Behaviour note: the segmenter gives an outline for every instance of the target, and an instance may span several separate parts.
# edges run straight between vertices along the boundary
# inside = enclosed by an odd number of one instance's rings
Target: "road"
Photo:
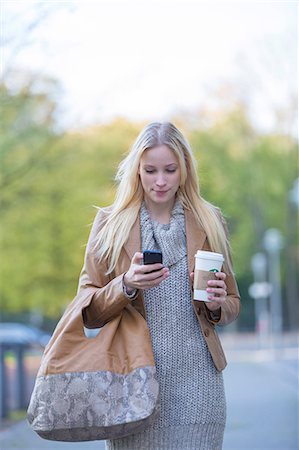
[[[228,410],[227,424],[225,433],[223,450],[299,450],[298,428],[298,350],[294,344],[290,346],[275,350],[267,349],[261,350],[249,347],[243,337],[243,345],[234,346],[228,342],[224,342],[229,363],[224,372]],[[26,422],[23,421],[0,433],[1,450],[41,450],[45,449],[58,450],[80,450],[105,450],[104,442],[72,443],[56,443],[39,438],[29,427]]]

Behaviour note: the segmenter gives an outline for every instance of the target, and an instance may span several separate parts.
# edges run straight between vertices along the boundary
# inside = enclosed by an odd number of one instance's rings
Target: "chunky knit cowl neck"
[[[185,222],[184,209],[180,201],[177,199],[172,210],[169,224],[162,224],[151,218],[144,202],[142,203],[140,213],[140,218],[142,234],[143,250],[161,250],[163,255],[163,265],[169,267],[175,264],[186,256],[186,245]]]

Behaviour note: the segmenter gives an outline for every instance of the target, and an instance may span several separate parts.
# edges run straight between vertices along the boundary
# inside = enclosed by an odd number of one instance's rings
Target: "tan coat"
[[[107,261],[98,261],[93,248],[95,238],[105,218],[105,213],[101,210],[95,218],[86,249],[84,264],[80,277],[77,297],[92,297],[92,301],[88,303],[83,312],[85,326],[89,328],[97,328],[102,326],[119,315],[125,308],[130,310],[132,306],[146,318],[143,295],[140,290],[135,300],[131,301],[124,295],[122,281],[124,273],[128,271],[134,252],[141,252],[141,238],[139,217],[131,231],[127,242],[122,250],[116,267],[113,273],[105,276],[107,269]],[[216,368],[220,371],[224,369],[227,363],[222,347],[215,328],[215,322],[211,318],[208,310],[203,302],[193,301],[194,310]],[[198,249],[210,250],[206,235],[203,229],[198,226],[191,211],[185,210],[188,266],[190,274],[194,269],[194,255]],[[222,325],[228,324],[237,318],[240,308],[240,298],[237,285],[234,277],[231,273],[227,273],[226,283],[227,287],[227,296],[225,304],[221,307],[221,316],[217,324]]]

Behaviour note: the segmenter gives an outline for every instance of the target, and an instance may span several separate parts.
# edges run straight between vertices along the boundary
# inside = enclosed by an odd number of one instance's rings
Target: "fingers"
[[[160,280],[157,284],[159,284],[159,282],[161,282],[160,278],[164,279],[168,277],[169,273],[169,269],[165,267],[162,266],[160,269],[161,270],[156,270],[152,272],[148,273],[149,272],[141,272],[143,275],[143,280],[147,282],[157,282],[157,280]],[[151,266],[149,265],[144,267],[146,267],[146,268]],[[152,266],[156,266],[158,264],[156,264]],[[161,266],[160,264],[158,265]]]
[[[225,290],[221,289],[213,289],[213,291],[210,290],[210,288],[208,288],[207,291],[209,295],[208,296],[208,300],[211,301],[217,301],[221,302],[225,301],[226,297],[227,294]]]
[[[164,267],[163,264],[159,263],[154,263],[156,264],[140,265],[135,265],[134,268],[135,273],[138,274],[146,275],[147,279],[149,280],[157,278],[157,276],[160,276],[162,272],[161,272]]]
[[[159,273],[162,272],[161,276],[157,276],[157,272],[156,274],[156,278],[155,279],[145,280],[143,282],[143,286],[142,288],[146,290],[147,289],[158,286],[159,284],[169,276],[169,269],[167,268],[163,268],[161,272],[160,270]]]
[[[164,268],[163,264],[159,263],[153,263],[155,264],[150,264],[142,265],[141,267],[141,271],[144,273],[151,273],[159,271],[160,270]]]
[[[131,262],[134,264],[136,264],[140,265],[142,263],[143,257],[143,253],[139,252],[136,252],[133,257]]]
[[[136,288],[141,289],[148,289],[157,286],[165,279],[169,276],[169,269],[167,268],[162,268],[164,269],[149,274],[147,273],[141,272],[139,273],[135,273],[134,282]]]
[[[208,299],[211,301],[216,301],[220,303],[224,301],[225,301],[227,294],[227,289],[225,281],[227,275],[223,272],[216,272],[215,275],[218,278],[215,280],[209,280],[207,289],[206,289],[208,293]]]
[[[223,280],[227,279],[226,278],[226,274],[223,272],[215,272],[215,276],[220,279]]]
[[[226,285],[225,281],[226,277],[226,274],[222,272],[216,272],[215,275],[217,278],[218,279],[210,280],[208,281],[208,285],[209,287],[222,288],[226,290]]]

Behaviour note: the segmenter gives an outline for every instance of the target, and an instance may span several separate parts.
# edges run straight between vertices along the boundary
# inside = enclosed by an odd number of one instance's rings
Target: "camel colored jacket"
[[[116,267],[113,273],[106,275],[108,267],[105,260],[99,261],[94,248],[95,238],[105,219],[107,212],[100,210],[96,216],[91,230],[86,249],[83,267],[80,276],[77,296],[84,298],[88,297],[92,299],[83,310],[84,325],[88,328],[98,328],[120,315],[125,308],[130,310],[132,306],[146,319],[146,315],[142,291],[140,289],[134,301],[127,298],[123,291],[123,276],[128,270],[134,253],[142,251],[141,246],[140,217],[133,226],[128,239],[122,250]],[[212,319],[204,302],[192,301],[195,314],[217,370],[222,371],[227,363],[219,338],[215,329],[215,324],[222,325],[228,324],[237,318],[240,308],[240,298],[238,289],[233,273],[227,273],[226,283],[227,287],[227,296],[225,304],[221,308],[221,316],[217,322]],[[185,217],[188,265],[190,273],[194,271],[195,252],[201,249],[211,251],[205,231],[198,225],[193,214],[185,209]],[[168,313],[171,314],[171,308]]]

